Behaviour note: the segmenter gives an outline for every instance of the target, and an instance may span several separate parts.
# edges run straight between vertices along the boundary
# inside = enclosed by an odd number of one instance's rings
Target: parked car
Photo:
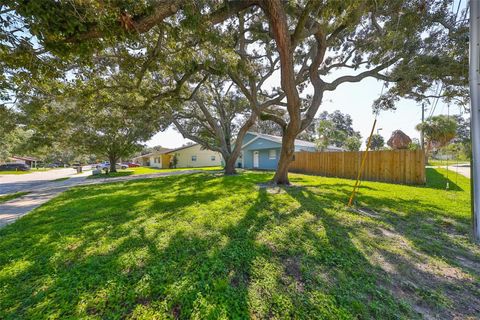
[[[69,164],[68,163],[57,162],[50,164],[53,166],[51,167],[65,168],[69,167]]]
[[[117,163],[116,166],[118,170],[118,168],[123,169],[127,169],[129,166],[125,164],[123,164]]]
[[[106,161],[95,165],[95,168],[103,170],[105,168],[110,168],[110,162]],[[129,165],[117,163],[116,166],[117,169],[127,169]],[[93,169],[93,166],[92,167]]]
[[[54,163],[49,163],[51,164],[47,164],[46,167],[49,168],[57,168],[60,166],[58,164]]]
[[[26,171],[30,170],[30,167],[28,165],[19,163],[9,163],[11,164],[6,164],[0,165],[0,171]]]
[[[129,165],[127,166],[131,168],[132,167],[140,167],[140,164],[130,162],[126,164]]]

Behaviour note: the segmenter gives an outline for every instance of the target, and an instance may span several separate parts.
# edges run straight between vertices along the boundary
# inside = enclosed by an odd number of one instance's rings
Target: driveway
[[[24,191],[44,185],[50,182],[50,181],[62,178],[71,177],[76,175],[76,170],[72,168],[63,168],[61,169],[54,169],[46,171],[37,171],[33,170],[32,173],[16,175],[2,175],[0,171],[0,195]]]

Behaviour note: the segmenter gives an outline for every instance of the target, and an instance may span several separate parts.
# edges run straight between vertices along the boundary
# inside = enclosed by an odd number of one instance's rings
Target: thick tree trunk
[[[293,160],[294,155],[296,132],[291,129],[287,129],[284,133],[282,141],[282,146],[278,166],[272,182],[278,185],[289,185],[290,183],[288,177],[288,169],[290,164]]]
[[[237,135],[235,146],[230,154],[224,154],[225,166],[225,175],[229,175],[236,174],[236,166],[237,160],[241,152],[242,143],[245,136],[249,129],[254,125],[257,118],[257,115],[253,113],[240,129]],[[227,145],[226,149],[230,149]]]
[[[231,154],[228,156],[224,156],[225,162],[224,174],[227,175],[232,175],[236,174],[236,165],[235,167],[237,157],[233,157]]]
[[[288,168],[293,159],[294,153],[294,142],[297,135],[300,131],[302,123],[300,107],[300,97],[297,89],[291,37],[287,22],[287,17],[281,0],[262,1],[260,5],[265,12],[270,22],[270,26],[275,40],[280,58],[281,86],[285,94],[287,102],[287,109],[289,116],[289,122],[283,132],[282,145],[278,167],[272,182],[278,185],[289,185],[288,172]]]
[[[117,172],[116,167],[116,165],[117,157],[113,156],[109,156],[110,166],[110,172]]]

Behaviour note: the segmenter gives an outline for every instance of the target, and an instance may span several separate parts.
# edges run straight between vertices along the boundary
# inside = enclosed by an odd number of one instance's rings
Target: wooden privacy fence
[[[369,151],[367,157],[362,176],[362,180],[379,181],[404,184],[424,184],[426,180],[425,175],[425,163],[424,152],[421,150],[401,150]],[[332,177],[336,177],[356,179],[358,174],[365,151],[353,152],[307,152],[303,151],[295,153],[295,159],[289,167],[289,171],[293,172],[313,174]]]

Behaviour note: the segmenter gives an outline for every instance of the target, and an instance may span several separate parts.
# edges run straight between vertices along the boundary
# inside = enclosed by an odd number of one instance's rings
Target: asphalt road
[[[46,171],[38,171],[36,172],[34,168],[31,173],[26,174],[14,175],[2,175],[0,171],[0,195],[18,192],[28,190],[34,188],[39,187],[53,180],[62,178],[69,177],[76,175],[76,170],[72,168],[63,168],[61,169],[54,169]]]

